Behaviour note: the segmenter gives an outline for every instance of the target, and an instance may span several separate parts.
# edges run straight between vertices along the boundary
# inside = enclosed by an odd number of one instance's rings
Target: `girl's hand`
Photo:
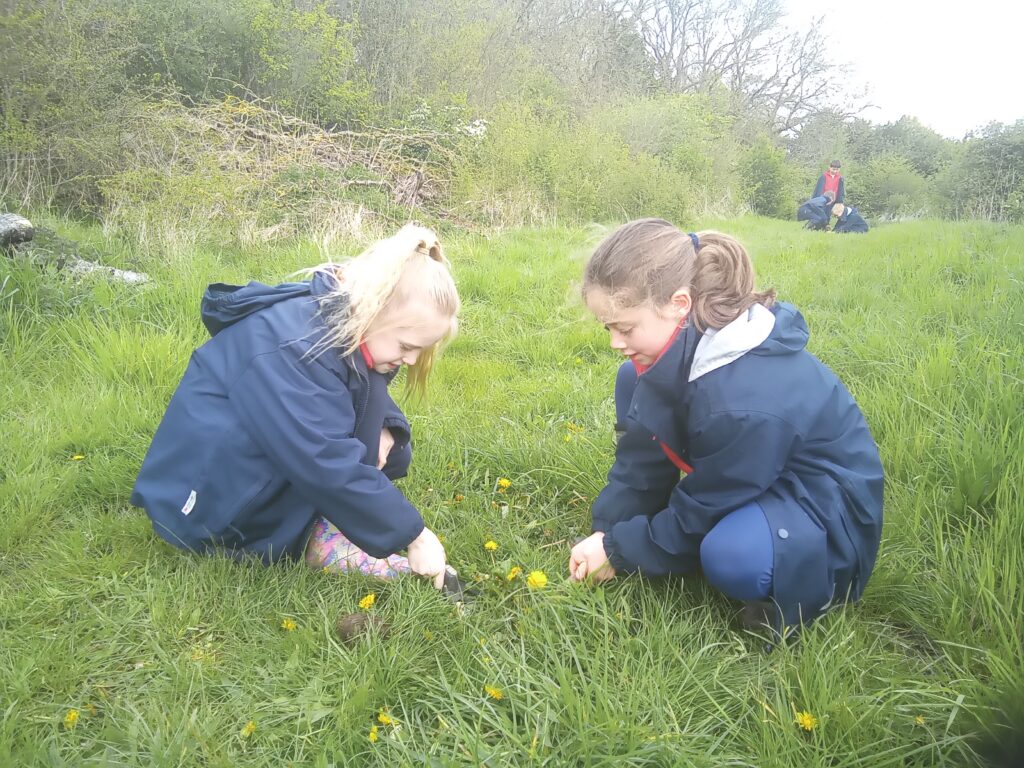
[[[377,469],[382,470],[386,464],[390,453],[395,443],[394,437],[388,428],[384,427],[381,431],[379,446],[378,464]]]
[[[589,576],[592,583],[599,583],[613,578],[616,574],[609,561],[603,544],[604,532],[596,532],[576,545],[571,551],[569,564],[570,578],[575,581],[581,581]]]
[[[407,554],[410,568],[414,573],[432,579],[436,589],[441,590],[444,581],[446,561],[446,554],[443,546],[433,532],[429,528],[424,528],[420,535],[408,545]]]

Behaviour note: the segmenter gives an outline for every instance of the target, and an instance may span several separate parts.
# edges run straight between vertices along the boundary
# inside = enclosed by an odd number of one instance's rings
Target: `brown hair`
[[[588,291],[596,287],[605,292],[613,304],[632,307],[649,302],[656,308],[663,307],[680,287],[690,288],[693,304],[689,317],[699,331],[724,327],[755,303],[771,308],[776,296],[774,289],[754,292],[754,270],[749,255],[738,241],[729,235],[713,231],[697,232],[697,248],[690,236],[665,220],[651,218],[635,220],[619,227],[599,244],[585,267],[582,291],[585,299]]]

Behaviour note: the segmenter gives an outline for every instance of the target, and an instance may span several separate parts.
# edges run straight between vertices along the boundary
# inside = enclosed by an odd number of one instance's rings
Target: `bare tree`
[[[829,59],[826,40],[815,24],[805,33],[788,30],[782,23],[783,14],[780,0],[621,0],[597,3],[633,23],[637,27],[661,85],[671,91],[708,93],[723,87],[742,97],[745,108],[772,121],[780,133],[797,132],[809,116],[826,109],[855,115],[861,108],[851,106],[854,100],[842,85],[843,69]]]

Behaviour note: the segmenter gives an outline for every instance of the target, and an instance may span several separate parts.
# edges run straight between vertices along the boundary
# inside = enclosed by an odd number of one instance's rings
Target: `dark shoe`
[[[781,617],[778,607],[775,602],[769,599],[744,602],[742,621],[744,629],[752,631],[760,631],[767,628],[776,634],[780,631]]]

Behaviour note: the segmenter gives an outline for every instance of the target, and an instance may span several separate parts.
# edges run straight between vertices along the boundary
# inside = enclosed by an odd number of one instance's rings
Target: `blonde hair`
[[[837,218],[842,216],[846,209],[843,203],[835,203],[832,209],[832,215],[836,216]]]
[[[588,291],[596,287],[605,292],[614,306],[634,307],[648,302],[656,308],[665,306],[680,287],[687,287],[691,290],[692,306],[689,317],[699,331],[724,327],[755,303],[771,308],[776,296],[774,289],[758,292],[754,291],[754,270],[749,256],[740,243],[731,236],[713,231],[696,232],[697,248],[691,236],[664,220],[651,218],[632,221],[616,229],[599,244],[585,267],[582,291],[585,299]]]
[[[411,222],[402,227],[395,235],[377,242],[357,256],[339,264],[324,264],[309,271],[325,271],[334,278],[335,287],[320,298],[321,313],[329,330],[317,347],[338,347],[347,355],[353,353],[364,340],[370,327],[384,311],[401,305],[414,296],[424,297],[440,314],[451,318],[450,330],[437,342],[421,351],[415,364],[407,367],[406,392],[419,396],[425,392],[427,381],[441,349],[457,333],[457,315],[460,309],[460,301],[448,262],[444,255],[437,235],[429,229]]]

